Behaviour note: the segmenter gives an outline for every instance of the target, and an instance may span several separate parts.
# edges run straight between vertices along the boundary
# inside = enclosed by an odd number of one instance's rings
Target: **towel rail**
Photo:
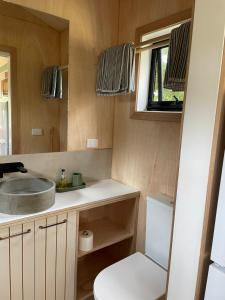
[[[165,46],[169,44],[170,38],[170,34],[168,34],[155,38],[142,42],[141,42],[135,46],[135,48],[136,52],[140,52],[140,51],[149,49],[150,48],[152,49],[160,47],[165,45]]]
[[[63,65],[65,66],[61,66],[60,65],[59,70],[64,70],[68,69],[68,65]]]

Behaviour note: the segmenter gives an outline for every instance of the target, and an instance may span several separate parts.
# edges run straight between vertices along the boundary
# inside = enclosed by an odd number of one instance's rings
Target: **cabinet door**
[[[66,279],[65,296],[65,300],[72,300],[76,299],[75,293],[76,291],[76,279],[75,275],[76,257],[76,252],[77,246],[76,248],[77,235],[76,237],[78,224],[77,223],[77,215],[75,211],[72,211],[68,213],[67,232],[67,238],[66,269]]]
[[[33,300],[35,299],[34,294],[35,290],[34,289],[34,241],[35,232],[34,227],[34,222],[30,222],[30,223],[23,224],[23,233],[30,231],[28,234],[24,234],[23,237],[23,289],[23,300]]]
[[[35,227],[35,273],[35,300],[41,300],[45,298],[47,300],[75,300],[75,273],[76,229],[77,224],[76,211],[66,213],[49,217],[45,220],[37,220]]]
[[[58,227],[60,227],[63,225],[55,225],[59,223],[57,223],[57,219],[56,215],[51,217],[47,218],[46,241],[46,300],[51,300],[56,298],[56,269],[57,261],[60,257],[57,257],[57,231]]]
[[[10,227],[10,264],[11,286],[11,300],[22,300],[22,277],[23,271],[22,273],[23,268],[22,263],[22,241],[23,237],[21,233],[22,233],[22,225],[16,225]]]
[[[75,276],[76,238],[77,224],[76,211],[70,212],[35,220],[36,221],[0,229],[0,299],[9,300],[75,300]]]
[[[68,222],[66,223],[61,223],[66,219],[68,221],[67,216],[67,214],[62,214],[57,217],[57,222],[62,224],[61,225],[57,227],[57,238],[56,247],[57,251],[56,270],[56,300],[64,300],[65,295],[65,291],[66,265],[66,256],[67,236],[67,230]]]
[[[9,251],[10,247],[9,242],[9,237],[8,239],[10,233],[8,228],[2,228],[4,229],[0,229],[0,238],[3,240],[0,240],[0,289],[0,294],[2,299],[6,300],[10,300],[10,260]]]
[[[35,256],[34,260],[35,278],[35,300],[41,300],[45,299],[45,291],[46,273],[45,269],[46,261],[46,254],[45,256],[46,250],[46,230],[40,230],[40,227],[43,228],[46,226],[46,219],[40,219],[36,221],[35,222]]]
[[[32,287],[32,277],[33,271],[29,271],[32,266],[28,266],[28,263],[30,263],[30,256],[28,253],[30,248],[29,243],[26,239],[31,235],[32,230],[27,228],[28,227],[23,228],[23,225],[14,225],[9,228],[0,229],[0,265],[1,269],[0,276],[0,294],[3,300],[30,300],[34,299],[33,297],[34,291]]]

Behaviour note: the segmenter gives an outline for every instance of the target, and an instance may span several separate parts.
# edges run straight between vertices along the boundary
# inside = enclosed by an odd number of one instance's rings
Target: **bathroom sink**
[[[0,183],[0,213],[13,214],[17,215],[35,213],[45,210],[51,207],[55,202],[55,182],[44,178],[28,177],[23,178],[15,178],[4,181]]]

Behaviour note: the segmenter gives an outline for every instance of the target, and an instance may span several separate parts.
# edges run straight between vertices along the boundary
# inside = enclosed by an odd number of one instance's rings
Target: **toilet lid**
[[[140,253],[136,253],[103,270],[96,278],[94,284],[94,294],[96,300],[154,300],[165,294],[166,288],[167,272],[152,261]]]

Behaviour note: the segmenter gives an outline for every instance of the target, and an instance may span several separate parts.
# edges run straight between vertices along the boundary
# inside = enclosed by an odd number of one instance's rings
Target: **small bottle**
[[[61,169],[61,177],[59,183],[59,187],[62,188],[66,187],[67,186],[67,182],[65,172],[66,170],[65,169]]]

